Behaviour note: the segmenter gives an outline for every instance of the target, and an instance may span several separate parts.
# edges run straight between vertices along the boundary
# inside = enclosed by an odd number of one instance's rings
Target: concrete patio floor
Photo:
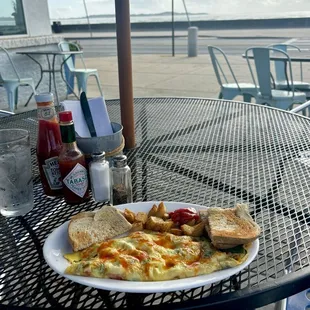
[[[211,67],[209,57],[205,55],[200,57],[190,58],[183,56],[175,56],[177,57],[154,55],[143,55],[141,56],[133,56],[133,75],[134,97],[173,96],[206,97],[212,97],[216,96],[218,89],[217,83]],[[106,58],[87,59],[87,66],[93,67],[97,64],[104,91],[106,98],[118,98],[118,69],[116,57],[104,57]],[[89,89],[88,91],[91,96],[96,95],[97,87],[94,80],[89,82]]]
[[[219,87],[211,63],[209,55],[203,55],[196,57],[188,58],[185,54],[184,56],[140,55],[133,55],[133,77],[134,97],[182,96],[189,97],[217,98],[219,91]],[[101,82],[104,93],[105,99],[119,98],[118,79],[118,65],[116,56],[109,57],[87,58],[85,60],[87,68],[96,68],[98,69]],[[229,60],[236,76],[239,82],[251,82],[249,70],[245,59],[239,56],[229,56]],[[99,96],[98,88],[95,80],[92,76],[88,82],[88,87],[87,94],[89,98]],[[25,109],[21,104],[15,112],[18,113],[37,108],[33,100]],[[304,81],[310,81],[310,66],[304,66]],[[299,79],[299,63],[294,63],[293,67],[297,79]],[[81,60],[77,60],[76,68],[82,68]],[[0,109],[7,110],[7,106],[1,106]],[[237,97],[236,100],[243,100]],[[68,98],[75,98],[71,96]]]

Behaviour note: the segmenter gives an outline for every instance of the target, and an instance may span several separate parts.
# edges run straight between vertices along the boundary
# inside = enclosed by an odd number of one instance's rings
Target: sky
[[[185,0],[189,12],[194,13],[222,14],[224,15],[243,14],[256,12],[259,14],[269,13],[273,11],[278,13],[282,12],[285,17],[285,12],[300,11],[309,11],[309,17],[310,15],[310,0]],[[67,18],[85,16],[83,0],[48,0],[51,19],[62,18]],[[131,14],[141,14],[158,13],[166,11],[171,11],[171,0],[130,0],[131,10]],[[86,0],[88,11],[90,15],[97,14],[115,14],[114,5],[115,7],[114,0]],[[184,12],[183,0],[174,0],[176,12]],[[11,2],[11,0],[1,0],[1,7],[3,2]]]
[[[0,0],[1,2],[0,7],[1,11],[0,16],[11,17],[11,15],[13,11],[13,5],[11,0]]]

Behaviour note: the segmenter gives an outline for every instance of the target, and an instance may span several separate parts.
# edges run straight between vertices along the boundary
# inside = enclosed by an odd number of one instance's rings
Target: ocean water
[[[190,21],[222,20],[252,19],[259,19],[282,18],[310,17],[309,11],[296,11],[294,12],[285,12],[287,13],[279,12],[280,13],[274,12],[266,13],[262,14],[258,14],[254,12],[250,14],[233,14],[229,15],[217,14],[190,14],[189,17]],[[131,16],[131,23],[166,22],[171,21],[171,15],[153,14],[155,15],[135,15]],[[110,16],[98,17],[90,17],[90,24],[110,24],[115,23],[115,16],[111,15]],[[87,18],[70,18],[68,19],[57,19],[57,21],[61,21],[62,24],[87,24]],[[187,21],[187,17],[186,14],[177,14],[173,17],[175,21]],[[52,19],[51,22],[55,21],[55,19]]]
[[[0,26],[15,26],[15,20],[11,19],[13,20],[1,20],[0,18]]]

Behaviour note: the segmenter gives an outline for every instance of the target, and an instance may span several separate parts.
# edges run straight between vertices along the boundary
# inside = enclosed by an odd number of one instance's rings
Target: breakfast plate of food
[[[248,206],[244,204],[239,204],[234,208],[205,207],[188,203],[151,201],[112,206],[103,206],[100,210],[79,213],[57,228],[49,235],[44,244],[43,251],[44,257],[48,265],[57,273],[77,283],[100,289],[139,293],[152,293],[173,291],[193,288],[217,282],[236,274],[249,265],[257,255],[259,247],[258,237],[261,231],[248,212]]]

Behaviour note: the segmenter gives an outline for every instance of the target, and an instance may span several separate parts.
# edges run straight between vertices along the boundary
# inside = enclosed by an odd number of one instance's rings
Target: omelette
[[[161,281],[193,277],[200,275],[209,274],[216,271],[237,266],[244,262],[248,256],[247,245],[243,245],[227,250],[218,250],[213,247],[209,239],[204,237],[196,238],[188,236],[179,236],[168,233],[162,233],[150,231],[136,231],[125,237],[108,240],[104,242],[95,244],[81,251],[64,255],[64,256],[71,264],[65,269],[65,274],[101,278],[106,278],[131,281]]]

